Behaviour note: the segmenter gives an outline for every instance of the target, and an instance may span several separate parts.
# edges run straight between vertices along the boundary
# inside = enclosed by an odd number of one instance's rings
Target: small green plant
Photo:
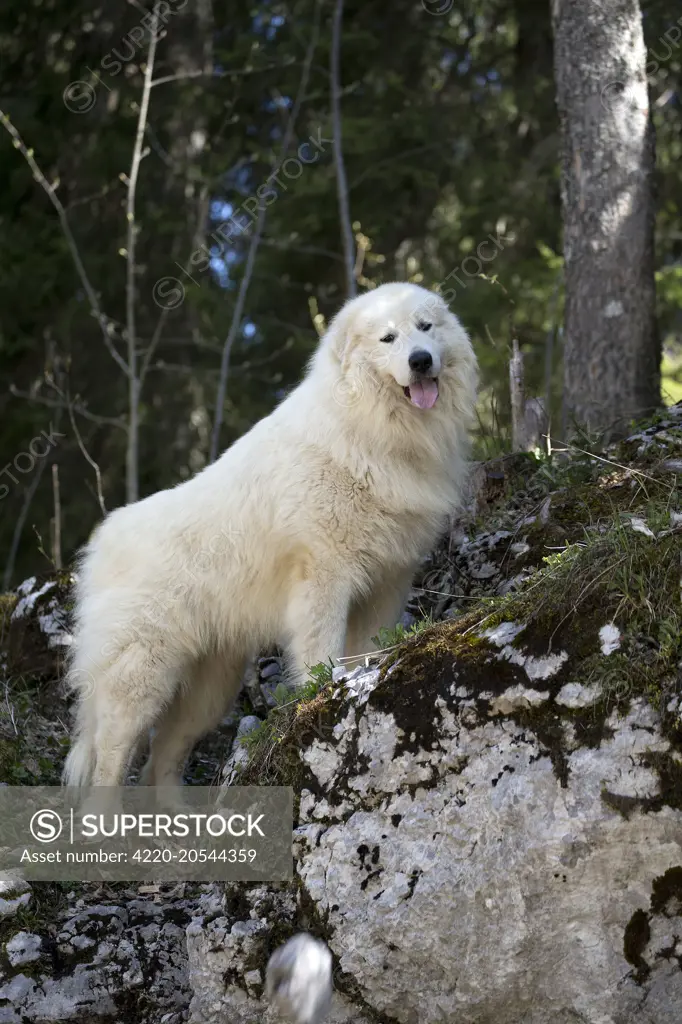
[[[309,677],[298,690],[294,690],[284,682],[280,682],[274,690],[273,697],[278,708],[294,703],[311,700],[322,690],[332,682],[334,665],[331,660],[327,663],[320,663],[308,668]]]
[[[434,624],[433,620],[429,615],[408,627],[398,624],[392,629],[382,627],[379,631],[378,635],[372,638],[372,642],[376,645],[379,650],[385,650],[395,646],[417,635]]]
[[[276,687],[273,693],[273,698],[277,707],[281,707],[288,703],[292,698],[292,691],[284,683],[280,682]]]
[[[334,665],[330,658],[329,663],[320,663],[314,666],[309,669],[310,679],[309,683],[304,687],[302,692],[305,694],[311,685],[315,688],[308,696],[314,696],[327,685],[332,682]]]

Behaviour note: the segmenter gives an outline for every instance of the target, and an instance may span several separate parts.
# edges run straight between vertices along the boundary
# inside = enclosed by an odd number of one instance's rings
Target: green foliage
[[[334,666],[331,659],[326,663],[320,663],[310,668],[309,671],[310,678],[303,688],[301,692],[304,699],[309,699],[315,696],[323,689],[332,682],[332,675]]]
[[[407,639],[416,636],[425,629],[433,625],[433,621],[430,617],[426,617],[406,627],[399,623],[393,629],[382,627],[379,631],[378,635],[371,638],[377,649],[384,650],[394,647]]]
[[[320,663],[308,669],[309,675],[300,688],[294,691],[282,681],[276,687],[273,695],[278,707],[283,707],[293,703],[305,702],[312,699],[322,690],[332,682],[333,661],[326,663]]]

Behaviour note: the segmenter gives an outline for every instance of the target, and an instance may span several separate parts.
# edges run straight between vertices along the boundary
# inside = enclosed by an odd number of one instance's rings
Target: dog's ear
[[[352,302],[347,302],[335,315],[328,326],[325,336],[325,343],[328,347],[330,352],[338,363],[343,366],[349,355],[355,339],[355,310]]]

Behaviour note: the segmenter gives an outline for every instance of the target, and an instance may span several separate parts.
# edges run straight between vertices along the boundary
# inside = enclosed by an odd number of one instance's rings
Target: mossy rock
[[[549,752],[559,778],[565,782],[567,723],[573,743],[594,748],[610,736],[608,720],[614,710],[625,714],[634,700],[644,700],[658,712],[673,751],[682,751],[682,723],[677,702],[682,706],[682,608],[680,602],[680,557],[682,529],[673,514],[682,510],[682,490],[673,476],[647,456],[659,429],[670,433],[670,416],[680,418],[681,407],[647,432],[645,447],[638,441],[628,464],[617,460],[624,457],[624,445],[601,455],[586,450],[551,467],[526,455],[516,479],[518,488],[495,507],[483,524],[469,520],[459,551],[466,553],[479,537],[503,540],[485,551],[499,575],[476,582],[457,576],[458,588],[468,589],[469,610],[431,626],[397,645],[381,663],[379,683],[369,698],[370,707],[393,714],[405,737],[405,747],[427,747],[435,741],[433,708],[438,701],[457,712],[457,689],[468,692],[480,722],[499,712],[498,698],[513,688],[543,691],[548,697],[534,706],[521,700],[507,715],[536,734]],[[265,749],[273,781],[310,786],[311,782],[301,763],[300,751],[332,730],[345,712],[345,702],[328,694],[300,704],[284,730],[274,728],[270,743],[261,747],[246,774],[262,767]],[[510,541],[518,537],[525,548],[514,561],[513,572],[526,571],[522,584],[505,595],[495,593],[509,561]],[[682,784],[669,758],[654,766],[660,776],[666,804],[676,801],[675,788]],[[587,707],[571,707],[555,699],[569,682],[596,693]],[[433,558],[445,578],[452,578],[452,565],[460,556],[447,539]],[[502,650],[483,635],[506,623],[518,625],[517,636]],[[525,669],[530,658],[535,672],[547,659],[556,661],[556,670],[534,681]],[[619,638],[612,651],[604,646],[604,627]]]
[[[67,572],[28,579],[13,593],[0,597],[0,665],[4,677],[5,699],[0,706],[0,781],[14,785],[59,784],[61,766],[68,742],[65,729],[69,717],[61,684],[65,653],[68,649],[72,578]]]
[[[29,684],[55,680],[60,676],[70,625],[70,613],[72,605],[72,576],[66,572],[30,578],[20,585],[15,592],[0,596],[0,650],[8,676],[15,680],[21,678]]]

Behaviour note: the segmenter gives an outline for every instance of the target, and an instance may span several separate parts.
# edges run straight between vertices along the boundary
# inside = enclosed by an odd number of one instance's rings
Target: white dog
[[[217,724],[238,692],[246,661],[263,646],[277,641],[287,647],[295,684],[306,678],[308,668],[326,660],[368,652],[380,627],[395,625],[403,609],[415,569],[437,540],[463,488],[468,434],[475,404],[476,361],[465,330],[439,297],[413,284],[389,283],[351,300],[340,310],[321,341],[302,383],[272,412],[193,479],[113,512],[97,529],[83,553],[77,585],[76,624],[69,682],[79,696],[75,737],[63,774],[66,785],[122,785],[139,742],[156,726],[142,784],[173,785],[181,780],[183,764],[199,737]]]

